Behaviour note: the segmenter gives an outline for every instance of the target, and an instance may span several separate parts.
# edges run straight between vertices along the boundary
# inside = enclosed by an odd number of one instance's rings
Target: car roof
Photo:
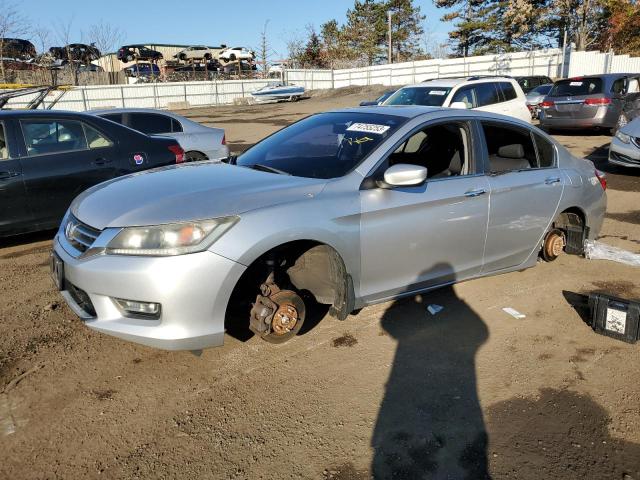
[[[448,78],[431,79],[417,84],[406,85],[406,87],[424,88],[431,87],[453,87],[462,84],[467,84],[484,83],[494,81],[509,81],[514,79],[512,77],[504,76],[483,76],[475,77]]]
[[[86,112],[78,112],[63,110],[33,110],[17,109],[15,110],[0,110],[0,118],[23,116],[39,118],[63,117],[88,116]]]

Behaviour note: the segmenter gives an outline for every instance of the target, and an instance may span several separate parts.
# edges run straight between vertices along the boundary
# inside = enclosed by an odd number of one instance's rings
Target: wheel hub
[[[298,314],[297,310],[293,304],[288,302],[285,302],[280,304],[273,318],[271,328],[276,335],[283,335],[290,332],[295,326],[298,321]]]
[[[553,232],[547,236],[544,247],[546,252],[549,257],[558,257],[562,253],[564,246],[564,240],[563,235]]]

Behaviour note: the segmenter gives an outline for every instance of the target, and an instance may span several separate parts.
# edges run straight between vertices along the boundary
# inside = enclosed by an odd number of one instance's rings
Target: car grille
[[[83,290],[76,287],[72,284],[66,281],[66,289],[69,293],[72,298],[82,310],[92,317],[96,317],[96,312],[94,307],[87,293]]]
[[[72,215],[70,215],[64,229],[65,238],[74,248],[81,252],[87,251],[93,244],[102,231],[93,228],[83,223]]]

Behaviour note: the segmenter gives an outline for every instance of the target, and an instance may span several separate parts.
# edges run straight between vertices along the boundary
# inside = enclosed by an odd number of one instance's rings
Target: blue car
[[[124,69],[125,74],[130,77],[147,76],[160,76],[160,71],[159,67],[155,64],[145,63],[139,63]]]

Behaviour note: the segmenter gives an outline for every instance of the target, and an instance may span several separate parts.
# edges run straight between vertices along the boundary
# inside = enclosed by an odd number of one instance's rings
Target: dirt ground
[[[2,241],[0,254],[0,479],[71,478],[359,479],[374,478],[422,479],[640,479],[640,347],[595,334],[583,321],[584,310],[572,307],[577,295],[599,290],[640,299],[640,269],[605,261],[591,261],[568,255],[522,272],[471,281],[416,298],[369,307],[342,322],[327,316],[307,333],[284,345],[271,345],[254,338],[243,342],[228,336],[223,347],[196,354],[155,350],[91,332],[64,304],[49,279],[47,263],[51,232]],[[224,127],[233,150],[242,150],[269,133],[311,112],[352,105],[377,95],[381,88],[326,93],[292,104],[192,109],[186,112],[192,119]],[[590,158],[609,173],[608,212],[602,233],[603,241],[640,253],[640,175],[603,166],[609,137],[581,132],[557,137],[574,152]],[[501,310],[510,306],[527,316],[516,320]],[[433,317],[425,308],[433,302],[445,308]]]

